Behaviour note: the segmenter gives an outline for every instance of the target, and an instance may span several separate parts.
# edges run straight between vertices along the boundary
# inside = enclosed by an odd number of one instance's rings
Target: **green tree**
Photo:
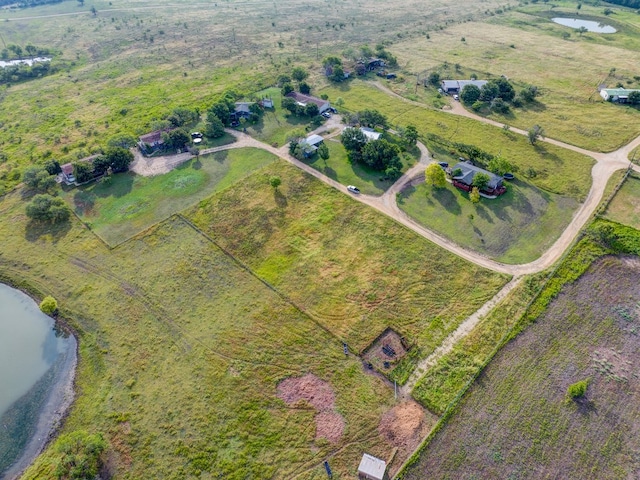
[[[185,147],[185,145],[189,144],[191,140],[190,136],[187,131],[182,128],[179,128],[162,134],[163,139],[166,146],[170,149],[181,149]]]
[[[223,122],[215,115],[209,113],[207,116],[207,120],[205,126],[204,133],[207,137],[214,138],[219,138],[225,135],[224,125]]]
[[[70,218],[70,210],[66,203],[60,198],[45,194],[38,194],[32,198],[34,199],[26,206],[26,215],[31,219],[40,222],[60,223],[66,221]]]
[[[363,146],[361,152],[361,159],[364,164],[376,170],[383,171],[391,167],[397,167],[400,163],[400,148],[383,139],[370,141]]]
[[[319,115],[319,108],[317,104],[309,102],[304,108],[304,113],[306,116],[313,117],[317,115]]]
[[[326,67],[333,66],[338,66],[342,65],[342,61],[337,57],[335,56],[328,56],[323,59],[323,67],[328,68]]]
[[[289,97],[286,97],[282,99],[282,104],[281,102],[282,108],[283,108],[289,111],[292,115],[297,115],[299,111],[299,106],[295,100]]]
[[[62,480],[92,480],[98,476],[102,463],[101,457],[108,444],[100,434],[90,434],[85,431],[76,431],[69,434],[61,435],[55,445],[54,450],[60,457],[56,464],[55,474],[57,479]]]
[[[438,188],[442,188],[446,186],[446,178],[444,170],[436,163],[430,163],[425,170],[425,181],[432,186]]]
[[[637,105],[640,104],[640,91],[636,90],[633,91],[629,93],[628,99],[629,103],[633,105]]]
[[[404,140],[408,145],[413,146],[417,144],[418,137],[418,133],[417,128],[413,125],[409,124],[404,130],[402,136]]]
[[[105,174],[108,170],[110,168],[111,164],[108,158],[104,155],[101,155],[94,159],[92,164],[93,170],[93,176],[99,176]]]
[[[504,175],[506,173],[514,171],[514,165],[513,165],[501,156],[499,155],[490,160],[487,166],[488,170],[500,176]]]
[[[341,135],[341,140],[343,145],[347,151],[351,152],[353,151],[360,152],[366,143],[366,138],[363,132],[358,128],[345,128]]]
[[[536,124],[528,130],[527,135],[528,135],[528,139],[531,145],[535,145],[535,144],[539,138],[543,138],[545,134],[545,133],[544,129],[540,126]]]
[[[311,90],[310,86],[305,82],[300,82],[299,87],[299,89],[300,93],[305,94],[309,94]]]
[[[325,160],[329,159],[330,155],[330,153],[328,147],[323,143],[321,143],[318,147],[317,152],[320,158],[324,160]]]
[[[297,157],[299,146],[300,140],[297,138],[292,138],[289,143],[289,154],[292,156]]]
[[[271,176],[269,179],[269,181],[270,185],[275,189],[273,190],[277,190],[280,185],[281,185],[281,181],[280,177],[276,176]]]
[[[486,188],[490,181],[490,178],[488,174],[481,172],[475,174],[474,179],[473,177],[472,185],[480,190],[482,190]]]
[[[39,306],[41,311],[47,315],[52,315],[56,313],[58,309],[58,304],[54,297],[50,296],[46,296],[42,301]]]
[[[589,383],[589,379],[584,379],[586,380],[579,381],[573,384],[569,385],[567,392],[567,398],[575,400],[584,397],[586,393]]]
[[[56,184],[55,178],[45,169],[41,167],[31,167],[23,173],[22,179],[24,184],[29,188],[37,192],[49,192]]]
[[[207,112],[207,117],[213,115],[219,118],[222,122],[224,126],[230,126],[230,115],[233,110],[234,112],[234,103],[230,100],[223,100],[218,102],[211,106]]]
[[[135,146],[137,142],[135,137],[131,135],[127,134],[118,134],[109,138],[107,142],[107,147],[110,148],[116,147],[125,148],[130,148]]]
[[[333,72],[330,78],[332,81],[337,82],[342,82],[344,79],[344,70],[342,66],[341,65],[337,65],[333,67]]]
[[[282,96],[285,97],[290,93],[294,91],[294,88],[292,84],[291,83],[287,83],[282,86],[281,91]]]
[[[465,86],[462,90],[460,94],[460,98],[462,102],[466,105],[470,106],[474,104],[480,97],[481,91],[479,87],[472,84],[470,84]]]
[[[520,91],[519,95],[522,100],[527,103],[533,102],[537,96],[539,96],[539,88],[533,85],[528,85]]]
[[[387,118],[382,114],[376,110],[369,109],[358,112],[359,121],[361,125],[364,125],[370,127],[374,127],[378,126],[386,130],[388,126]]]
[[[283,74],[278,77],[277,85],[280,87],[288,83],[291,83],[291,78],[287,75]]]
[[[61,167],[58,161],[53,159],[46,162],[44,167],[45,169],[49,175],[56,175],[62,172]]]
[[[441,77],[439,73],[440,72],[431,72],[428,77],[428,83],[436,87],[439,87],[441,82]]]
[[[499,96],[499,91],[498,87],[495,83],[490,81],[481,87],[480,92],[479,100],[486,102],[489,102],[495,98]]]
[[[586,27],[582,26],[581,27],[577,29],[579,36],[581,36],[585,33],[589,31],[588,30]]]
[[[480,202],[481,197],[480,196],[480,192],[478,188],[479,187],[473,187],[471,191],[469,193],[469,198],[471,202],[475,204]]]
[[[105,156],[107,157],[111,166],[112,171],[115,173],[125,172],[128,171],[130,163],[133,161],[134,157],[131,151],[127,149],[118,147],[116,147],[107,149]]]
[[[90,181],[93,177],[93,169],[91,165],[87,162],[78,162],[73,164],[73,174],[75,177],[77,182],[82,183]]]
[[[295,80],[299,82],[301,82],[305,80],[309,76],[308,71],[301,67],[294,67],[291,72],[291,77]]]

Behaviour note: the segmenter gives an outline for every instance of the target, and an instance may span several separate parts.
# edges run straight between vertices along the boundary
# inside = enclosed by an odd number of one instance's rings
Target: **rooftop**
[[[365,453],[362,458],[360,464],[358,468],[358,473],[367,476],[367,478],[382,480],[384,476],[386,468],[386,462],[382,460]]]
[[[377,140],[380,138],[382,134],[378,132],[375,132],[372,128],[364,127],[359,128],[368,140]]]
[[[306,138],[304,142],[310,145],[318,145],[319,143],[323,142],[324,138],[322,136],[315,134],[313,134]]]
[[[480,88],[489,82],[485,80],[442,80],[442,89],[447,90],[457,89],[462,90],[465,86],[470,85],[474,85]]]
[[[610,88],[606,88],[601,90],[604,91],[610,96],[621,96],[625,97],[627,96],[632,92],[636,91],[640,91],[640,89],[634,89],[616,88],[608,89]]]
[[[461,162],[452,167],[452,172],[458,169],[462,170],[462,175],[454,176],[455,180],[459,181],[467,185],[471,185],[476,174],[479,173],[484,173],[489,176],[490,180],[487,186],[490,188],[494,189],[498,187],[502,184],[502,177],[498,176],[493,173],[481,168],[465,162]]]
[[[309,103],[314,103],[320,107],[321,107],[328,103],[328,101],[324,100],[308,95],[303,94],[298,92],[291,92],[285,96],[293,99],[301,104],[305,105]]]

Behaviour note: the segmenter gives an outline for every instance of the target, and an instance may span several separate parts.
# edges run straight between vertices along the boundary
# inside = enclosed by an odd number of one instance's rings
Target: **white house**
[[[640,90],[636,89],[615,88],[613,89],[601,89],[600,92],[601,97],[606,101],[621,103],[627,103],[630,93]]]
[[[363,456],[358,469],[358,475],[360,479],[367,480],[383,480],[386,469],[386,462],[370,455],[365,453]]]
[[[365,127],[361,127],[360,129],[367,139],[368,141],[371,140],[379,140],[382,135],[382,133],[376,132],[371,128]]]
[[[318,98],[308,95],[303,94],[298,92],[291,92],[286,96],[293,99],[300,105],[305,106],[310,103],[315,103],[318,107],[320,115],[331,108],[329,101]]]

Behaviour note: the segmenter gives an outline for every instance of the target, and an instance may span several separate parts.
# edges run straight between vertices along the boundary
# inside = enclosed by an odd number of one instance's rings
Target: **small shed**
[[[315,134],[313,134],[306,138],[304,142],[307,144],[314,146],[318,146],[324,140],[322,136]]]
[[[361,127],[360,129],[367,139],[368,141],[371,140],[379,140],[382,135],[381,133],[375,131],[371,128],[367,127]]]
[[[386,467],[386,462],[371,455],[364,453],[358,469],[358,475],[360,479],[367,480],[383,480],[385,475]]]

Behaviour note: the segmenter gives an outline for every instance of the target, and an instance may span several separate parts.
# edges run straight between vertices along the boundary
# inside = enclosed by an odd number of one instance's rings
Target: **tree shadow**
[[[274,198],[276,205],[280,208],[285,208],[288,206],[288,202],[286,196],[278,189],[274,189]]]
[[[128,194],[132,191],[134,180],[134,174],[131,172],[125,172],[121,173],[115,174],[111,177],[111,183],[104,183],[103,181],[84,187],[78,187],[83,190],[91,190],[97,197],[104,198],[111,196],[118,198],[122,197]]]
[[[96,195],[92,191],[88,190],[79,190],[73,195],[73,200],[74,208],[77,214],[82,215],[86,214],[92,210],[95,204],[96,199]]]
[[[457,197],[452,191],[447,188],[442,188],[440,189],[434,189],[432,193],[433,198],[440,203],[443,208],[449,212],[455,215],[461,215],[461,207],[458,201]]]
[[[328,166],[325,166],[323,169],[323,173],[328,177],[334,180],[337,180],[337,172],[332,168]]]
[[[561,158],[556,154],[549,151],[544,144],[540,142],[536,142],[534,146],[535,150],[544,158],[552,161],[557,164],[562,164],[563,162]]]
[[[491,224],[495,223],[494,222],[494,219],[487,208],[486,209],[483,205],[477,204],[476,207],[476,213],[486,221]]]
[[[593,401],[583,397],[584,398],[573,399],[573,401],[576,406],[579,413],[584,416],[598,415],[598,410]]]
[[[200,170],[202,167],[202,160],[201,162],[199,155],[191,164],[191,168],[192,168],[195,170]]]
[[[226,160],[228,156],[228,150],[221,150],[223,151],[215,152],[213,155],[213,159],[219,163],[224,163]]]
[[[55,224],[31,220],[27,224],[25,230],[25,239],[30,242],[34,242],[45,236],[49,236],[54,244],[56,243],[67,235],[71,228],[71,221],[66,221],[61,223]]]

